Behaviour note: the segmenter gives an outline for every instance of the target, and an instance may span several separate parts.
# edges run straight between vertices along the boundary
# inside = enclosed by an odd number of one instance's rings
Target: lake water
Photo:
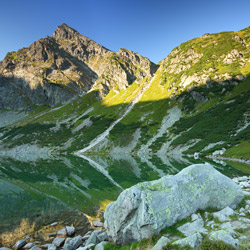
[[[207,159],[194,160],[193,158],[168,158],[164,156],[159,157],[155,156],[148,158],[141,158],[128,155],[87,155],[88,159],[85,159],[71,155],[67,156],[62,155],[49,160],[42,160],[35,162],[22,162],[11,159],[0,159],[0,233],[10,230],[21,223],[24,219],[31,222],[38,221],[42,224],[47,222],[44,220],[56,220],[68,212],[73,213],[77,211],[81,211],[90,216],[95,216],[99,208],[104,206],[111,201],[116,199],[121,191],[139,182],[157,179],[164,175],[171,174],[175,174],[191,164],[208,162],[212,164],[222,173],[230,177],[244,175],[244,168],[235,162],[233,165],[224,162],[216,163]],[[240,170],[236,169],[238,165]]]

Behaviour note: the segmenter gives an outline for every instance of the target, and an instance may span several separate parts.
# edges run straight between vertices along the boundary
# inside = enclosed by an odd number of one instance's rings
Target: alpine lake
[[[145,157],[141,157],[129,155],[102,155],[93,154],[82,157],[71,155],[56,156],[47,160],[41,160],[34,162],[23,162],[8,158],[0,158],[0,235],[16,232],[21,228],[30,227],[46,225],[66,217],[75,216],[77,217],[79,213],[83,213],[90,218],[100,218],[107,204],[116,199],[122,190],[130,187],[140,182],[158,179],[162,176],[171,174],[175,174],[191,164],[207,162],[211,164],[219,171],[229,177],[248,175],[250,174],[249,166],[241,163],[213,160],[205,158],[198,159],[176,156],[171,157],[154,155]]]

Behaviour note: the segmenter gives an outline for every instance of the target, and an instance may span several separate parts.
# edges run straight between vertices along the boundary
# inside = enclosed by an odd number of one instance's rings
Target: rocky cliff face
[[[126,53],[114,53],[88,38],[79,34],[79,33],[65,24],[61,24],[54,33],[52,37],[48,37],[40,39],[27,48],[20,49],[16,52],[8,53],[3,61],[0,65],[0,77],[1,92],[0,107],[5,108],[22,109],[34,105],[46,104],[52,106],[60,103],[64,103],[83,95],[92,89],[100,90],[99,97],[103,97],[112,89],[118,91],[125,88],[134,81],[147,75],[150,76],[155,72],[156,66],[146,58],[144,58],[130,51]]]

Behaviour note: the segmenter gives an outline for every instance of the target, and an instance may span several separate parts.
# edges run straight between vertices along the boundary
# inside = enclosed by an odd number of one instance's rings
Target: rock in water
[[[176,223],[177,221],[187,217],[194,213],[199,209],[204,210],[207,208],[212,208],[220,210],[228,206],[235,209],[244,196],[240,188],[233,181],[216,170],[209,164],[195,164],[190,166],[173,176],[166,176],[154,181],[140,183],[122,192],[116,201],[108,205],[104,214],[106,228],[108,236],[115,242],[122,245],[131,243],[145,238],[149,238],[158,233],[163,229]]]

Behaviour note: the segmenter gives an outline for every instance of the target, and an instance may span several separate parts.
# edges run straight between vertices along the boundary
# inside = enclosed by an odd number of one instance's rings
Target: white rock
[[[90,244],[97,244],[108,239],[108,237],[105,231],[101,230],[96,230],[92,232],[90,236],[85,243],[85,246],[88,246]]]
[[[29,249],[32,250],[40,250],[42,249],[35,245],[31,248]]]
[[[241,207],[239,211],[240,213],[245,211],[246,210],[242,207],[242,209]]]
[[[242,236],[240,236],[239,239],[240,241],[244,241],[248,240],[249,241],[248,237],[244,235]]]
[[[202,235],[200,233],[196,233],[183,239],[178,240],[172,243],[175,245],[177,245],[181,247],[184,246],[188,246],[192,248],[199,248],[203,239]]]
[[[103,241],[99,243],[95,246],[95,250],[104,250],[104,246],[108,243],[107,241]]]
[[[233,229],[231,223],[229,222],[227,222],[220,225],[221,230],[222,229]]]
[[[75,237],[70,241],[70,246],[71,244],[74,248],[75,249],[76,249],[81,245],[83,244],[82,238],[83,237],[79,235]]]
[[[68,235],[67,234],[66,228],[64,228],[60,230],[57,232],[57,235],[64,236]]]
[[[54,239],[52,243],[53,244],[57,246],[58,247],[59,247],[64,243],[65,239],[63,238],[58,238],[58,237]]]
[[[103,223],[99,221],[93,221],[93,226],[96,227],[103,227]]]
[[[54,227],[58,225],[58,222],[53,222],[53,223],[49,225],[53,227]]]
[[[0,250],[12,250],[12,249],[5,247],[0,247]]]
[[[194,221],[198,219],[199,218],[198,214],[192,214],[191,217],[191,221]]]
[[[243,177],[238,177],[238,181],[247,181],[248,179],[248,177],[246,176],[241,176]]]
[[[29,249],[33,247],[34,245],[34,244],[30,242],[31,243],[27,243],[23,248],[25,249]]]
[[[245,217],[246,215],[246,214],[242,212],[243,213],[238,214],[241,216]]]
[[[75,232],[75,227],[71,226],[66,226],[67,235],[72,236]]]
[[[207,232],[207,231],[204,227],[204,223],[203,219],[198,219],[193,222],[189,223],[189,222],[177,228],[180,232],[181,232],[186,236],[190,236],[198,232]]]
[[[250,205],[250,200],[247,200],[245,201],[247,205]]]
[[[234,210],[229,207],[227,207],[225,208],[220,211],[213,213],[214,218],[216,218],[221,222],[229,221],[229,219],[230,221],[229,216],[233,216],[235,214]]]
[[[66,238],[64,245],[65,244],[70,244],[70,243],[72,239],[73,238],[70,237]]]
[[[244,196],[250,196],[250,192],[244,191],[243,192]]]
[[[247,188],[250,187],[250,184],[247,182],[242,182],[238,185],[243,188]]]
[[[26,241],[23,239],[19,240],[18,240],[13,247],[15,249],[19,249],[23,247],[25,244],[26,246]]]
[[[239,221],[249,224],[250,224],[250,219],[242,217],[241,218],[240,216]]]
[[[104,214],[105,221],[105,225],[108,235],[113,242],[123,245],[131,243],[142,239],[151,237],[155,234],[159,234],[161,230],[176,223],[179,220],[186,218],[200,209],[205,211],[208,207],[216,209],[222,209],[228,206],[235,208],[242,199],[243,194],[239,186],[234,183],[231,179],[223,175],[216,170],[209,164],[195,164],[184,169],[174,176],[169,175],[155,181],[140,183],[130,188],[125,190],[121,193],[116,201],[108,205]]]
[[[249,205],[246,205],[245,208],[245,210],[249,210]]]
[[[58,247],[54,244],[49,244],[48,246],[48,250],[56,250],[57,248]]]
[[[163,236],[157,241],[157,242],[151,250],[162,250],[167,244],[171,242],[167,237]]]
[[[224,230],[221,230],[213,232],[209,235],[209,239],[212,241],[222,241],[227,244],[232,246],[237,249],[238,249],[239,245],[239,241],[238,240],[234,238],[235,234],[235,232],[231,232]]]

